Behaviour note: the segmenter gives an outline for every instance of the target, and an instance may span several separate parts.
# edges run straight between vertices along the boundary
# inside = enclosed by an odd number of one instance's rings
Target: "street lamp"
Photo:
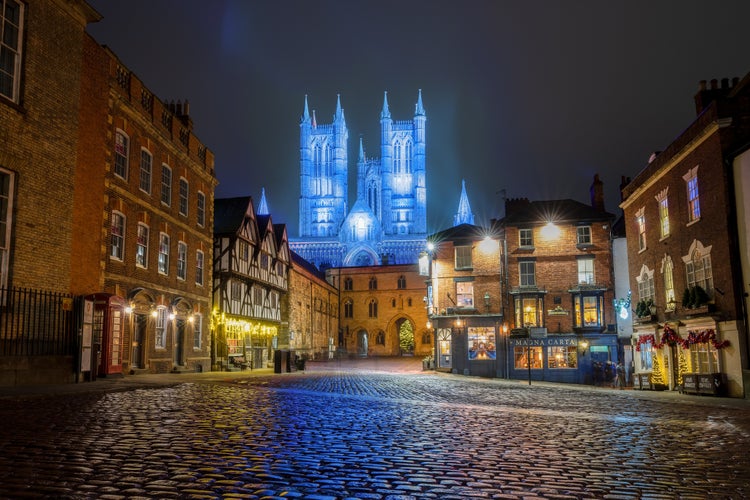
[[[485,292],[484,297],[484,301],[487,312],[489,315],[491,297],[490,296],[489,292]]]

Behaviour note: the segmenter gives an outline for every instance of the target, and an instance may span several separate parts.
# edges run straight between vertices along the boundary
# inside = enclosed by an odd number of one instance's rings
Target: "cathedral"
[[[360,137],[356,167],[356,195],[354,203],[349,208],[348,175],[348,130],[339,95],[332,123],[319,125],[314,111],[310,114],[306,95],[300,126],[300,169],[299,236],[290,240],[290,248],[320,269],[342,267],[416,263],[426,241],[426,117],[420,88],[411,120],[394,120],[391,116],[386,91],[380,116],[380,158],[366,158],[363,142]]]

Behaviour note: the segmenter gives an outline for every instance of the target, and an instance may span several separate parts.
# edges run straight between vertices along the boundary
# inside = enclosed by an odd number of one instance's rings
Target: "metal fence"
[[[0,288],[0,356],[20,357],[38,355],[73,355],[75,350],[75,321],[78,302],[69,294],[13,287],[14,288]]]

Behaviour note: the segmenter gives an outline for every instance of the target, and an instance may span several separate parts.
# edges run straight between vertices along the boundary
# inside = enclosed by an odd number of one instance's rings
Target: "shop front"
[[[572,333],[570,334],[553,334],[542,337],[522,336],[511,337],[509,341],[510,363],[509,378],[521,380],[584,384],[593,385],[614,382],[615,370],[618,359],[617,340],[615,335],[595,334],[582,337]]]

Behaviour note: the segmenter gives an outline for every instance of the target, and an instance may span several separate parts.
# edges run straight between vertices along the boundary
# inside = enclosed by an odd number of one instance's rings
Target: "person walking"
[[[625,369],[623,363],[619,360],[616,366],[616,387],[621,390],[624,389],[625,381]]]

